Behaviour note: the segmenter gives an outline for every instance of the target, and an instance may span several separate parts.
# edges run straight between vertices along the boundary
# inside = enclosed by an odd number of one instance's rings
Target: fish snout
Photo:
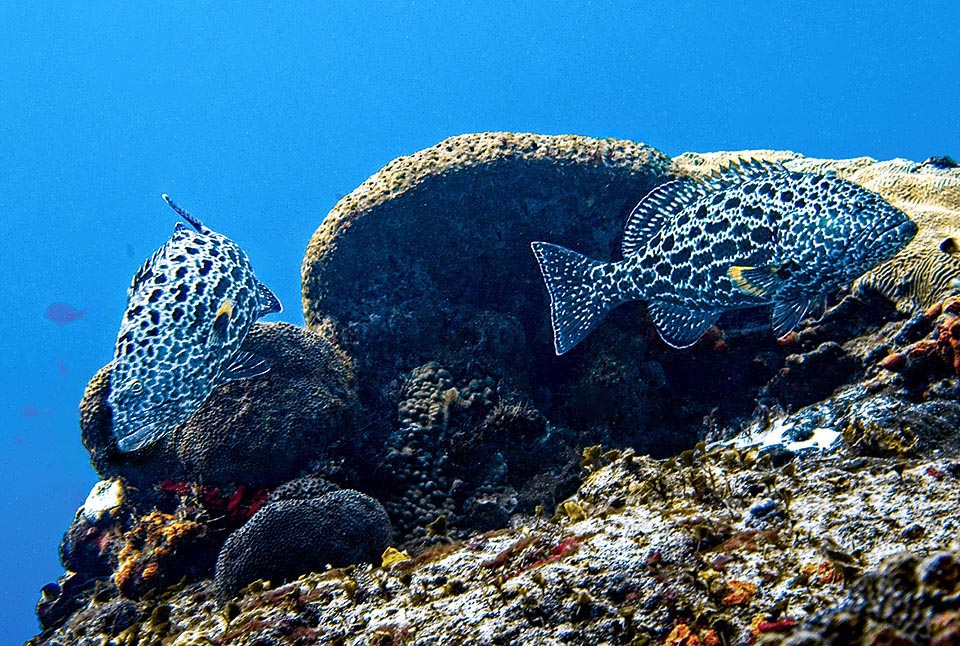
[[[915,237],[919,230],[919,226],[912,220],[908,218],[906,221],[897,228],[898,232],[904,241],[904,244],[908,243]]]

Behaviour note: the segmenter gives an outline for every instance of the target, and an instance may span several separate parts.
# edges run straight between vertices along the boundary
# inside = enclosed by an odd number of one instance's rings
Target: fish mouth
[[[915,236],[919,228],[917,224],[912,220],[908,218],[906,221],[891,226],[884,230],[880,235],[885,236],[890,233],[895,232],[908,242]]]
[[[865,248],[872,248],[882,244],[883,245],[893,241],[899,241],[901,242],[897,249],[901,249],[912,240],[917,233],[919,228],[917,224],[909,218],[905,218],[903,221],[899,221],[884,228],[879,232],[869,233],[865,236],[866,240]]]

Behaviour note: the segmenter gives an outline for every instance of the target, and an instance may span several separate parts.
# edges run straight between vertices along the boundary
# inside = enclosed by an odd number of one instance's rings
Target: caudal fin
[[[532,242],[531,247],[537,259],[550,296],[551,319],[556,353],[561,356],[582,340],[622,299],[616,296],[613,283],[603,281],[599,269],[608,264],[590,259],[578,253],[560,246],[543,242]]]

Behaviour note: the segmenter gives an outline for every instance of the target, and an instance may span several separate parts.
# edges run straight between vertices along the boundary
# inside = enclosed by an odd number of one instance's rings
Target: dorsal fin
[[[651,237],[662,228],[685,207],[705,195],[707,187],[703,183],[688,179],[676,179],[660,185],[651,190],[635,207],[628,218],[623,237],[622,252],[624,257],[644,251]]]
[[[167,204],[200,233],[206,234],[211,231],[205,227],[200,220],[178,205],[166,194],[162,194],[162,197]]]
[[[154,251],[152,255],[148,257],[137,271],[133,277],[131,284],[128,289],[127,294],[129,299],[140,284],[152,277],[152,269],[164,248],[163,246]]]
[[[750,180],[778,173],[790,172],[779,162],[754,158],[737,158],[721,168],[715,169],[707,181],[714,190],[732,184],[740,183]]]

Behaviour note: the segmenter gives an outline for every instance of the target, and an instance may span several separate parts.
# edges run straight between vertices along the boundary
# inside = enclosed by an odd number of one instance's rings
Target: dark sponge
[[[216,594],[222,601],[231,598],[246,584],[259,579],[267,579],[273,582],[292,579],[309,572],[324,570],[327,566],[340,567],[355,563],[377,561],[387,546],[391,535],[390,521],[382,505],[376,500],[355,490],[337,490],[312,499],[282,500],[268,503],[253,515],[246,524],[229,536],[218,556],[215,573]]]

